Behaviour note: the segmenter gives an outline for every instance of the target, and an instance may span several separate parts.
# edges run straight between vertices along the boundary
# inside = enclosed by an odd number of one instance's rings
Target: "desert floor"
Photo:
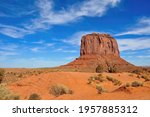
[[[141,78],[136,74],[132,73],[102,73],[102,76],[104,81],[101,82],[97,80],[92,80],[89,84],[89,81],[90,77],[94,76],[98,76],[98,73],[94,73],[76,72],[69,72],[56,71],[52,72],[48,72],[36,74],[33,74],[12,82],[8,83],[6,86],[9,90],[20,96],[20,99],[27,100],[31,94],[35,93],[39,95],[40,96],[42,100],[144,100],[149,100],[150,98],[150,81],[145,81],[145,79]],[[64,85],[74,92],[71,94],[65,94],[58,96],[56,96],[50,93],[51,87],[55,85],[55,84],[62,85]],[[126,86],[126,84],[130,84],[135,81],[142,82],[144,86],[134,87],[130,86]],[[107,80],[108,76],[113,78],[116,79],[122,83],[118,85],[116,85],[111,81]],[[99,94],[97,88],[96,90],[97,85],[101,86],[104,90],[103,92]]]

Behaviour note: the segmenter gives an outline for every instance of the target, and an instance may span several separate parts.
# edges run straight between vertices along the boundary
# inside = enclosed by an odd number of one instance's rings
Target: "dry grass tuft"
[[[66,86],[62,84],[55,84],[57,85],[53,85],[50,89],[50,94],[52,94],[56,96],[59,96],[65,94],[73,94],[73,91]]]

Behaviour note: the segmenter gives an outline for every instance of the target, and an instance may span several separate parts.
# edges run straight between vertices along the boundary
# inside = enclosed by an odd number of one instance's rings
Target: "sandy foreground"
[[[92,73],[74,72],[50,72],[48,73],[44,73],[37,75],[33,75],[31,76],[9,84],[7,87],[8,88],[15,93],[19,95],[20,95],[20,99],[27,100],[31,94],[36,93],[40,96],[42,100],[149,100],[150,98],[150,81],[146,82],[141,78],[137,78],[137,74],[125,73],[105,73],[101,74],[105,77],[110,76],[122,82],[121,86],[115,85],[111,82],[107,80],[103,82],[98,83],[99,82],[95,81],[90,84],[88,84],[88,80],[91,76],[95,76],[99,75],[96,73]],[[50,91],[51,86],[55,85],[56,84],[62,84],[68,87],[73,91],[73,94],[66,94],[58,96],[55,96],[49,93]],[[142,87],[127,87],[126,89],[118,88],[128,83],[130,83],[134,81],[144,82]],[[102,86],[102,87],[107,91],[99,95],[96,87],[97,83]]]

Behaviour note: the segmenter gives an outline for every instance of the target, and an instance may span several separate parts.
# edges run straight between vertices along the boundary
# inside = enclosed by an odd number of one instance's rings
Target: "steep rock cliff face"
[[[89,34],[85,36],[82,37],[81,41],[80,56],[89,55],[112,55],[120,57],[118,56],[120,56],[118,46],[116,40],[114,38],[107,34],[102,34],[92,33],[94,34]]]
[[[88,34],[82,37],[81,42],[80,53],[80,57],[75,59],[75,60],[65,65],[61,66],[61,68],[75,69],[77,71],[85,71],[94,72],[96,68],[98,65],[102,65],[104,67],[104,71],[108,71],[108,69],[110,66],[114,66],[116,67],[118,71],[130,71],[136,68],[135,66],[129,63],[120,57],[120,53],[118,47],[117,41],[112,37],[108,34],[91,33],[93,34]]]

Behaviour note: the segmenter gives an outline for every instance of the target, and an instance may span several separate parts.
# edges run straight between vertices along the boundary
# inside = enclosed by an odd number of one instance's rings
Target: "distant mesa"
[[[107,71],[110,66],[116,67],[118,71],[130,71],[136,68],[135,67],[135,66],[121,58],[118,46],[116,39],[111,36],[112,35],[107,34],[91,33],[93,34],[88,34],[83,36],[81,40],[80,55],[80,57],[73,61],[65,65],[61,66],[61,68],[64,68],[75,69],[79,71],[87,71],[94,72],[96,68],[98,65],[102,65],[104,69],[104,71]]]

